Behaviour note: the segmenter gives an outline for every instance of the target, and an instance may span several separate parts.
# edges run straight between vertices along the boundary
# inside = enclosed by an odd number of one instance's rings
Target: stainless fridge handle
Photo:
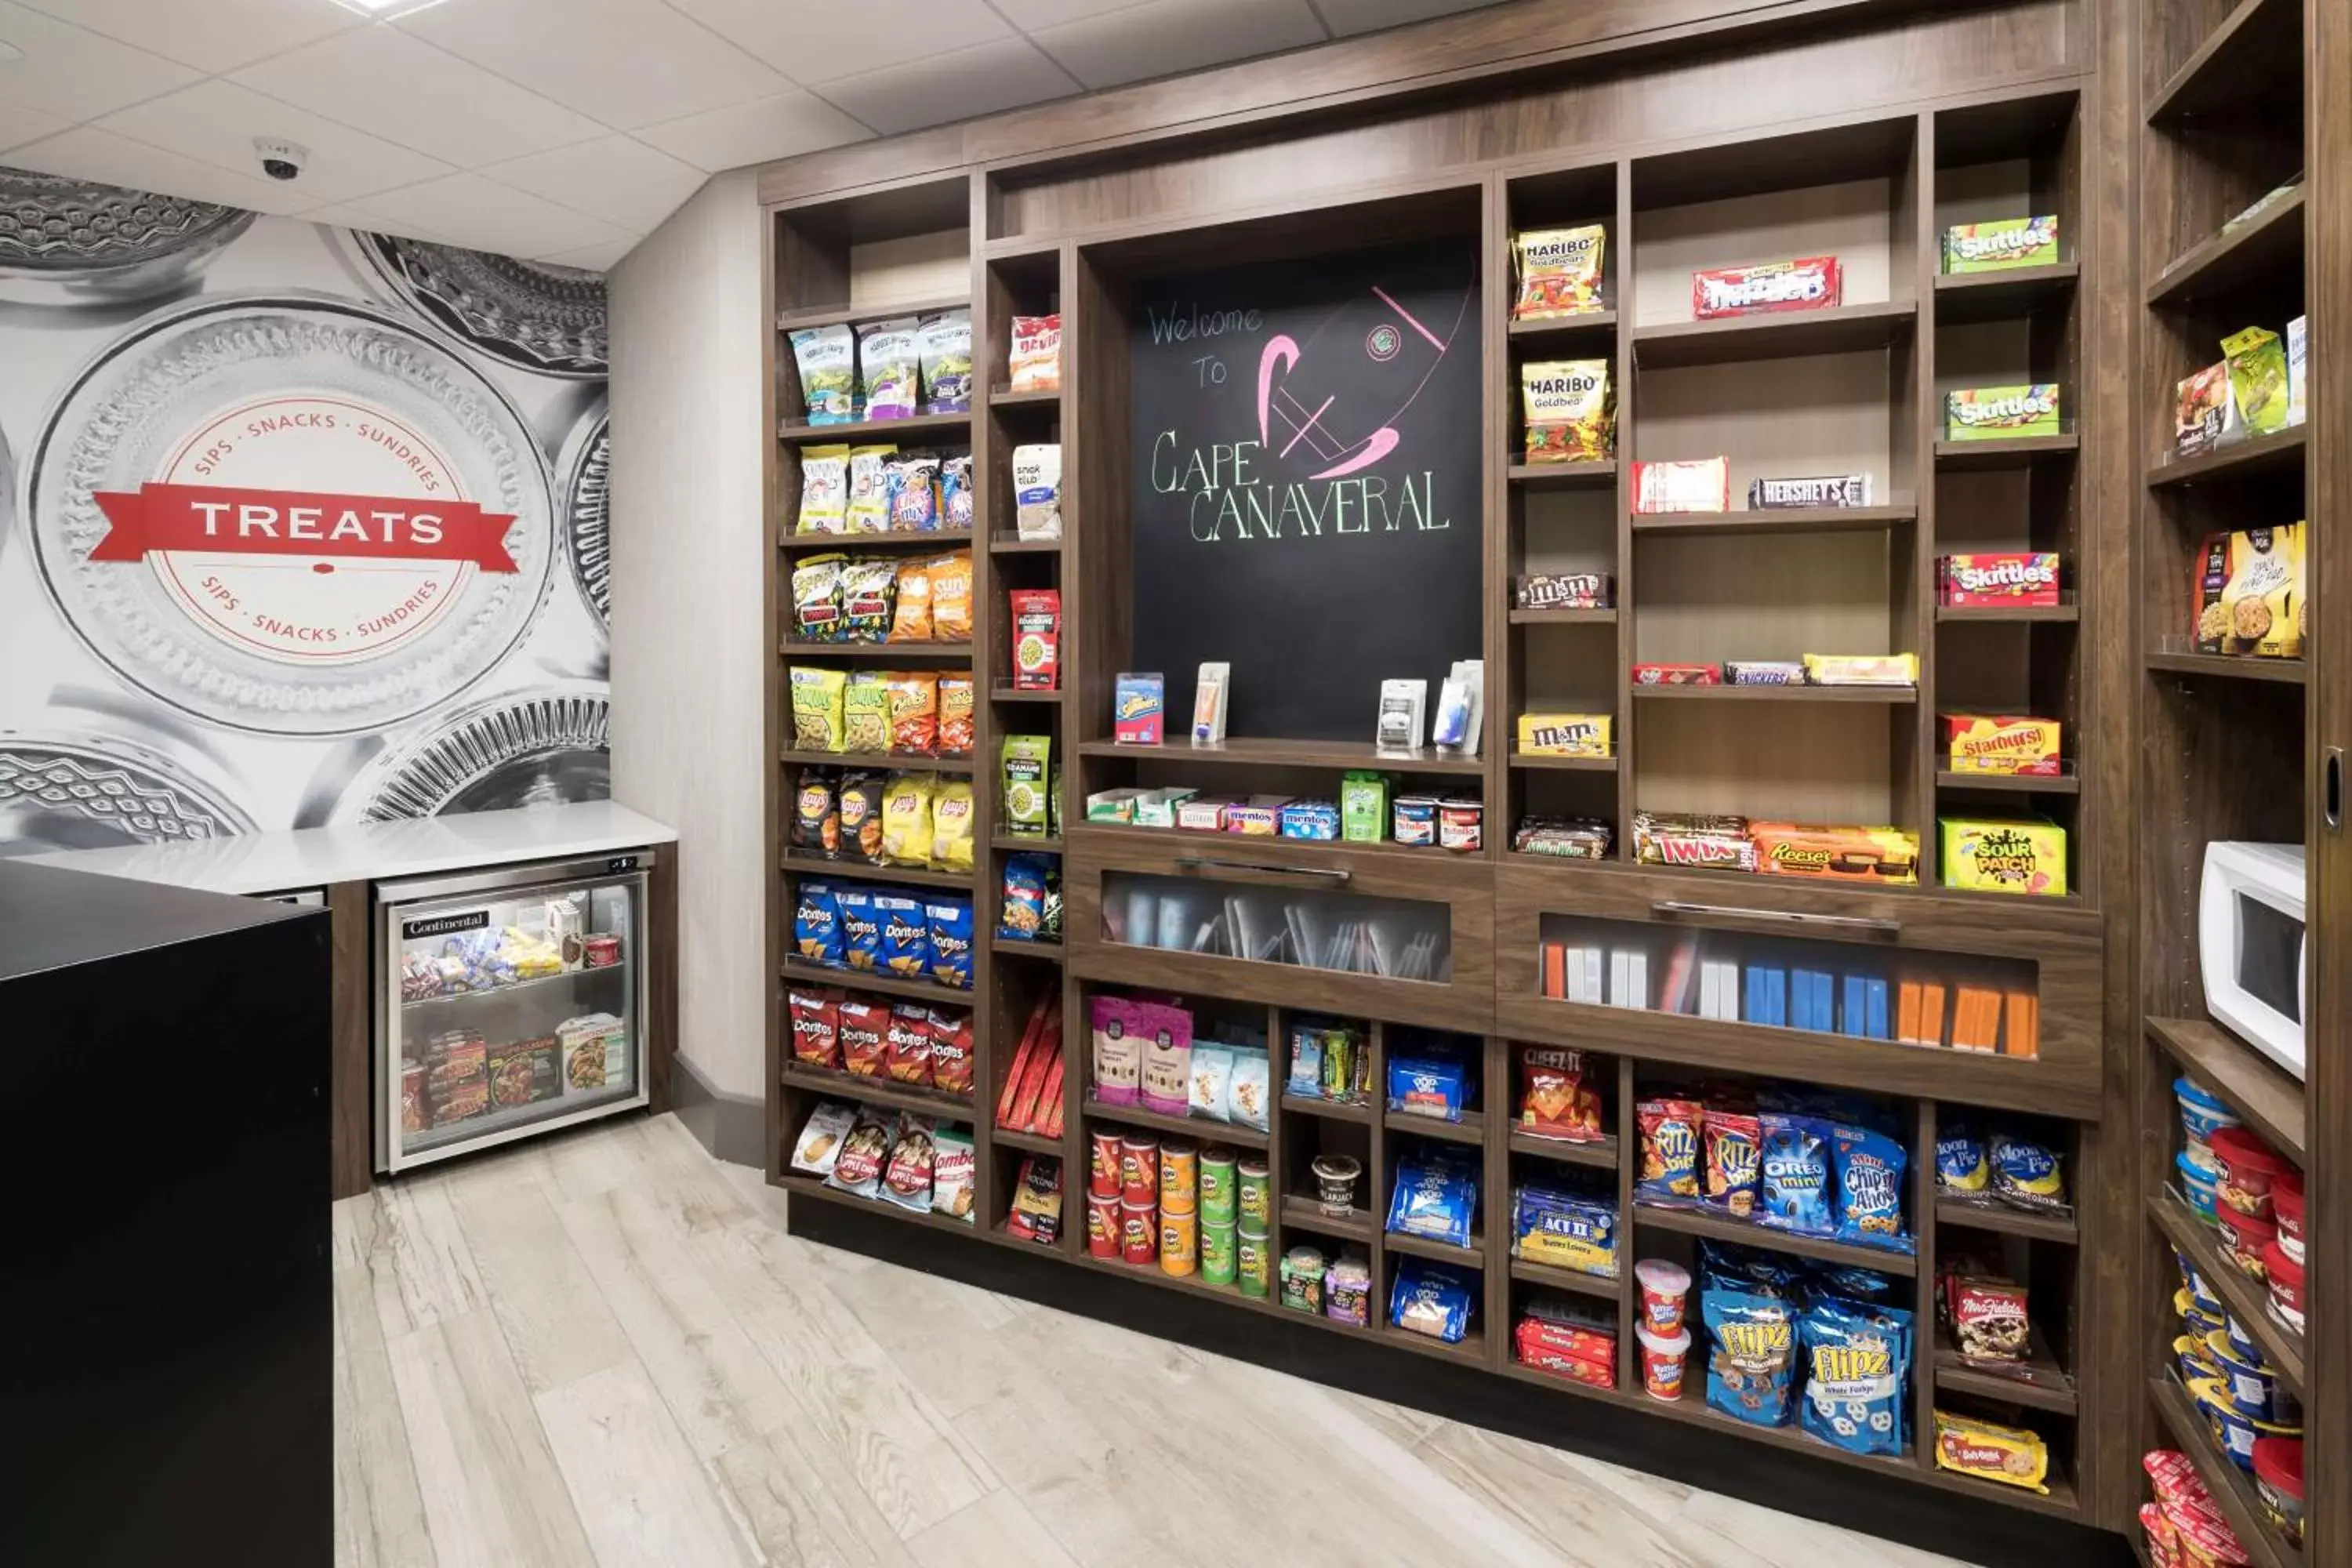
[[[1875,934],[1898,935],[1902,928],[1899,921],[1870,917],[1821,914],[1664,900],[1653,902],[1653,912],[1661,915],[1683,915],[1721,919],[1725,918],[1866,931]]]
[[[1176,858],[1174,864],[1180,868],[1193,870],[1220,870],[1329,880],[1337,885],[1350,881],[1352,872],[1346,868],[1297,867],[1279,864],[1251,862],[1197,856],[1183,856]]]

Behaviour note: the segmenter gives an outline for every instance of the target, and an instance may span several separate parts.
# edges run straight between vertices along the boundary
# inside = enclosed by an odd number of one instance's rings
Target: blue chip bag
[[[1811,1295],[1816,1298],[1825,1297],[1860,1303],[1874,1303],[1894,1294],[1897,1288],[1895,1279],[1876,1271],[1854,1266],[1817,1264],[1811,1273]]]
[[[1903,1194],[1907,1158],[1900,1142],[1864,1128],[1839,1125],[1833,1131],[1836,1179],[1836,1235],[1843,1241],[1909,1252],[1914,1245],[1904,1226]]]
[[[795,916],[794,936],[796,951],[803,959],[834,968],[845,967],[845,938],[839,917],[835,889],[830,883],[811,881],[801,884]]]
[[[835,889],[835,900],[842,932],[846,966],[855,972],[872,973],[878,969],[880,961],[880,924],[873,905],[874,893],[870,888],[843,885]]]
[[[2060,1154],[2046,1143],[2011,1132],[1993,1135],[1988,1151],[1992,1194],[2005,1205],[2037,1212],[2063,1214],[2070,1212]]]
[[[929,977],[931,967],[928,919],[924,903],[916,897],[877,890],[870,895],[870,904],[877,928],[877,972],[894,979],[922,980]]]
[[[1003,902],[999,928],[1000,934],[1010,939],[1030,941],[1057,939],[1058,915],[1049,922],[1051,890],[1056,879],[1054,863],[1047,856],[1018,852],[1007,858],[1003,880]]]
[[[1951,1122],[1939,1127],[1936,1151],[1936,1180],[1938,1194],[1974,1199],[1981,1199],[1989,1190],[1990,1172],[1985,1143],[1973,1126],[1964,1122]]]
[[[1810,1117],[1767,1110],[1760,1115],[1760,1201],[1757,1219],[1769,1227],[1826,1237],[1835,1233],[1836,1224],[1832,1196],[1831,1132],[1826,1124]]]
[[[939,985],[968,991],[972,987],[972,951],[974,933],[972,906],[968,896],[935,895],[925,903],[930,977]]]
[[[1905,1446],[1905,1392],[1911,1357],[1911,1314],[1893,1308],[1857,1311],[1839,1303],[1821,1302],[1805,1312],[1801,1326],[1806,1377],[1800,1424],[1811,1435],[1845,1451],[1860,1455],[1901,1455]]]
[[[1426,1153],[1408,1155],[1399,1163],[1386,1229],[1465,1247],[1469,1245],[1477,1201],[1475,1171],[1459,1160]]]
[[[1390,1322],[1400,1331],[1420,1333],[1449,1343],[1458,1343],[1465,1335],[1472,1313],[1473,1295],[1467,1281],[1453,1268],[1409,1257],[1400,1263],[1390,1303]]]
[[[1787,1300],[1756,1291],[1710,1288],[1701,1297],[1701,1317],[1713,1345],[1708,1360],[1706,1398],[1709,1405],[1747,1424],[1774,1427],[1787,1424],[1797,1349],[1799,1309]]]
[[[1807,1278],[1797,1260],[1786,1255],[1735,1243],[1701,1238],[1698,1248],[1701,1279],[1722,1284],[1722,1288],[1793,1299],[1802,1290]]]
[[[1388,1064],[1388,1110],[1458,1122],[1466,1108],[1468,1076],[1465,1065],[1458,1061],[1423,1058],[1391,1058]]]

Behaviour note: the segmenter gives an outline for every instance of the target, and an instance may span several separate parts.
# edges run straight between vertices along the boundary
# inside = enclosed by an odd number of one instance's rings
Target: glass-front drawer
[[[1101,885],[1104,939],[1107,942],[1408,981],[1445,982],[1452,977],[1451,910],[1444,904],[1307,888],[1255,887],[1193,877],[1118,871],[1106,873]]]

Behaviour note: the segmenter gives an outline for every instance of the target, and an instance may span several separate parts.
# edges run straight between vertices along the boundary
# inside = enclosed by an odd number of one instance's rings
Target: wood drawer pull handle
[[[1722,919],[1726,918],[1858,931],[1890,936],[1900,934],[1902,922],[1895,920],[1860,916],[1829,915],[1665,900],[1653,902],[1654,913],[1671,916],[1682,915]]]
[[[1192,870],[1220,870],[1322,879],[1343,885],[1350,880],[1352,873],[1345,868],[1297,867],[1279,864],[1252,862],[1184,855],[1174,859],[1175,866]]]

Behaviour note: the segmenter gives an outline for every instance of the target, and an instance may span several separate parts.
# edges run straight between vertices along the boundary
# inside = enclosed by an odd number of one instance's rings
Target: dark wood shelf
[[[2053,775],[2000,773],[1945,769],[1937,772],[1936,781],[1938,788],[2074,795],[2082,793],[2079,776],[2070,773]]]
[[[1212,1119],[1169,1115],[1147,1110],[1141,1106],[1108,1106],[1089,1097],[1081,1101],[1081,1114],[1085,1119],[1152,1130],[1195,1139],[1205,1144],[1222,1142],[1252,1149],[1265,1149],[1270,1142],[1267,1133],[1242,1124],[1218,1121]]]
[[[862,860],[835,860],[799,851],[782,856],[782,867],[788,871],[805,878],[826,878],[847,881],[866,880],[966,890],[975,886],[973,874],[892,866],[877,866]]]
[[[2147,288],[2147,303],[2153,308],[2176,307],[2205,300],[2274,278],[2283,283],[2291,274],[2298,276],[2303,264],[2307,205],[2305,192],[2299,188],[2234,228],[2226,228],[2191,247],[2167,266]]]
[[[992,701],[1058,703],[1065,694],[1060,689],[1035,689],[1016,688],[1007,682],[999,681],[991,686],[990,698]]]
[[[1702,1211],[1666,1207],[1636,1202],[1633,1208],[1637,1225],[1736,1243],[1867,1268],[1892,1276],[1910,1278],[1918,1272],[1915,1255],[1841,1243],[1832,1239],[1775,1229],[1756,1223]]]
[[[839,1098],[859,1100],[971,1123],[975,1115],[971,1100],[884,1078],[869,1077],[794,1062],[786,1063],[782,1071],[782,1081],[788,1086]]]
[[[1440,1360],[1484,1369],[1488,1359],[1484,1331],[1476,1327],[1470,1328],[1460,1342],[1451,1344],[1437,1339],[1400,1330],[1387,1324],[1378,1310],[1371,1314],[1380,1326],[1375,1331],[1376,1337],[1382,1342]]]
[[[2207,1225],[2168,1188],[2148,1198],[2148,1214],[2158,1229],[2182,1252],[2239,1323],[2255,1342],[2277,1375],[2300,1398],[2306,1391],[2306,1350],[2305,1337],[2289,1330],[2269,1313],[2267,1288],[2242,1271],[2224,1252],[2216,1229]]]
[[[989,837],[992,847],[1013,852],[1062,853],[1064,841],[1059,836],[1016,836],[1001,830]]]
[[[789,527],[779,536],[779,548],[790,552],[856,552],[879,550],[912,552],[938,548],[970,547],[976,536],[971,529],[946,529],[932,531],[899,531],[857,533],[790,531]]]
[[[2249,437],[2195,457],[2161,458],[2146,468],[2145,482],[2149,489],[2163,489],[2225,479],[2232,480],[2299,470],[2304,463],[2307,426],[2294,426],[2275,433]]]
[[[1950,1226],[2072,1246],[2079,1244],[2079,1231],[2074,1217],[2039,1213],[1994,1203],[1979,1204],[1939,1196],[1935,1206],[1937,1226]]]
[[[992,534],[988,542],[988,550],[992,554],[1034,553],[1059,553],[1065,542],[1061,539],[1031,539],[1022,537],[1016,533],[997,532]]]
[[[781,332],[810,327],[847,324],[969,308],[971,300],[967,293],[920,300],[908,303],[857,307],[846,302],[781,311],[776,320],[776,330]]]
[[[1353,1208],[1346,1217],[1325,1215],[1314,1198],[1293,1194],[1283,1198],[1278,1210],[1279,1222],[1285,1233],[1284,1245],[1287,1247],[1289,1230],[1302,1229],[1327,1236],[1336,1237],[1370,1246],[1380,1229],[1375,1216],[1363,1207]]]
[[[1615,1170],[1619,1160],[1618,1140],[1613,1137],[1581,1142],[1538,1135],[1514,1128],[1507,1133],[1507,1149],[1512,1152],[1597,1169]]]
[[[1383,1112],[1382,1125],[1390,1131],[1471,1145],[1482,1145],[1486,1142],[1485,1111],[1473,1111],[1458,1122],[1410,1112],[1389,1110]]]
[[[2302,0],[2242,0],[2149,99],[2145,118],[2148,123],[2208,115],[2254,102],[2276,88],[2300,94],[2302,70],[2303,34]]]
[[[2056,605],[1937,605],[1934,616],[1939,623],[2037,624],[2074,624],[2080,621],[2080,608],[2077,604],[2063,603]]]
[[[987,944],[992,952],[1044,962],[1060,963],[1065,953],[1063,942],[1005,936],[1000,931],[992,931],[987,937]]]
[[[2056,1362],[2038,1325],[2030,1330],[2029,1354],[2013,1373],[1969,1364],[1939,1329],[1933,1353],[1933,1375],[1935,1387],[2071,1415],[2076,1413],[2078,1401],[2074,1384]]]
[[[785,641],[780,645],[780,654],[789,658],[831,658],[866,660],[887,660],[902,663],[918,663],[926,658],[969,663],[973,654],[972,644],[933,642],[811,642]]]
[[[1369,1126],[1375,1119],[1376,1111],[1367,1103],[1340,1101],[1286,1094],[1280,1097],[1281,1109],[1285,1114],[1298,1115]]]
[[[2303,659],[2273,658],[2242,656],[2152,652],[2146,657],[2148,669],[2217,679],[2295,684],[2307,684],[2306,667]]]
[[[1619,323],[1619,313],[1614,308],[1575,315],[1528,320],[1513,320],[1508,323],[1507,335],[1514,340],[1540,340],[1583,334],[1612,333]]]
[[[1153,827],[1106,821],[1072,822],[1068,832],[1081,842],[1092,838],[1172,843],[1196,851],[1220,846],[1231,852],[1306,867],[1328,865],[1335,852],[1352,857],[1365,855],[1395,858],[1423,865],[1462,859],[1465,856],[1431,845],[1403,845],[1390,839],[1369,841],[1301,839],[1278,836],[1238,835],[1229,831]]]
[[[2268,1522],[2252,1479],[2216,1448],[2209,1425],[2169,1369],[2149,1379],[2150,1398],[2170,1436],[2174,1447],[2186,1454],[2254,1568],[2300,1568],[2305,1555],[2284,1540]]]
[[[1482,1233],[1474,1232],[1468,1247],[1388,1229],[1381,1234],[1383,1251],[1407,1254],[1455,1265],[1466,1269],[1483,1271],[1486,1260],[1485,1239]]]
[[[2045,458],[2071,457],[2080,450],[2079,434],[2063,433],[2055,435],[1971,440],[1937,439],[1934,444],[1936,467],[1942,471],[1974,471],[2029,466]]]
[[[1836,702],[1911,706],[1919,700],[1916,686],[1814,685],[1736,685],[1635,684],[1631,687],[1632,695],[1639,700],[1658,698],[1703,700]]]
[[[882,1215],[899,1221],[971,1237],[978,1233],[976,1226],[971,1222],[953,1219],[934,1211],[917,1212],[877,1198],[863,1197],[824,1185],[821,1179],[787,1168],[774,1184],[796,1201],[804,1196],[852,1208],[860,1213]]]
[[[2079,263],[2068,260],[2038,266],[1960,274],[1937,274],[1934,283],[1934,310],[1938,324],[1961,325],[2027,316],[2063,303],[2078,282]]]
[[[1658,369],[1734,363],[1761,359],[1850,353],[1885,348],[1913,330],[1917,319],[1916,304],[1907,301],[1880,301],[1801,311],[1776,312],[1633,327],[1634,362],[1644,368]]]
[[[1621,1280],[1525,1260],[1514,1256],[1509,1259],[1508,1271],[1511,1279],[1614,1301],[1620,1297]]]
[[[2224,1100],[2276,1151],[2300,1164],[2306,1161],[2305,1088],[2221,1025],[2197,1019],[2149,1016],[2145,1021],[2147,1034],[2200,1083]]]
[[[992,1142],[1028,1152],[1060,1156],[1065,1152],[1062,1139],[996,1126],[990,1129],[990,1136]]]
[[[903,980],[863,971],[833,969],[798,957],[786,957],[780,968],[785,982],[830,986],[969,1008],[974,1005],[975,995],[971,990],[960,990],[925,981]]]
[[[1524,753],[1512,742],[1507,764],[1514,768],[1615,773],[1619,770],[1619,759],[1614,756],[1561,756]]]
[[[971,416],[968,413],[922,415],[825,425],[786,423],[779,428],[779,440],[791,446],[834,443],[856,444],[897,436],[939,437],[969,431]]]
[[[1515,458],[1507,469],[1508,482],[1525,489],[1545,490],[1614,486],[1619,465],[1615,458],[1573,462],[1550,462],[1528,464]]]
[[[1008,384],[992,386],[988,395],[988,405],[992,407],[1015,407],[1046,405],[1059,405],[1063,392],[1059,387],[1039,390],[1014,390]]]
[[[798,766],[861,767],[898,771],[928,771],[968,775],[975,770],[971,756],[932,756],[891,752],[857,752],[793,750],[778,752],[781,763]]]
[[[1513,609],[1507,612],[1508,625],[1616,625],[1620,616],[1615,608],[1559,608],[1556,609]]]
[[[1631,520],[1633,532],[1710,535],[1743,533],[1811,533],[1882,530],[1917,520],[1916,502],[1907,501],[1880,506],[1735,509],[1720,512],[1684,513],[1635,513]]]
[[[1485,758],[1439,752],[1431,748],[1412,753],[1383,752],[1366,742],[1230,737],[1219,746],[1201,746],[1181,742],[1154,746],[1122,744],[1108,740],[1082,742],[1075,750],[1088,757],[1127,757],[1149,761],[1173,760],[1220,765],[1288,766],[1343,769],[1382,768],[1408,773],[1483,774]]]

